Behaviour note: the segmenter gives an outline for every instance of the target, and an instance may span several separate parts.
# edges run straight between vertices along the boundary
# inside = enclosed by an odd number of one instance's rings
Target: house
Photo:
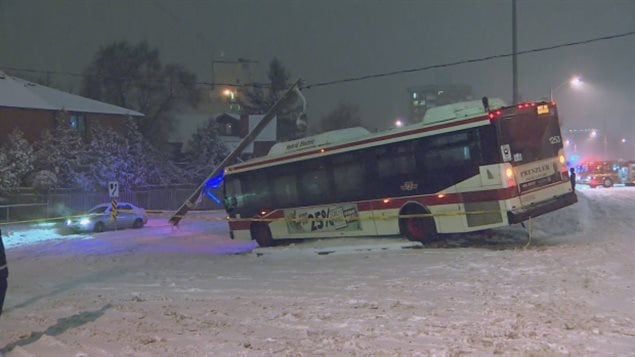
[[[230,113],[220,113],[215,119],[219,126],[220,137],[223,141],[230,151],[236,148],[242,139],[248,135],[264,117],[264,115],[241,115]],[[254,140],[245,149],[242,156],[245,158],[254,157],[258,157],[266,155],[271,147],[277,142],[277,119],[275,116],[264,128]]]
[[[177,157],[188,149],[188,142],[196,130],[200,127],[206,125],[209,120],[214,120],[218,125],[219,133],[219,137],[230,152],[238,146],[240,142],[262,119],[265,115],[248,115],[225,112],[217,114],[210,114],[202,112],[177,113],[175,115],[178,123],[170,134],[169,141],[173,148],[175,156]],[[275,116],[272,120],[255,139],[253,143],[249,144],[243,151],[241,157],[244,159],[266,155],[271,147],[277,142],[277,136],[276,132],[277,122]]]
[[[5,141],[10,133],[16,128],[20,129],[24,134],[26,139],[31,143],[40,139],[44,131],[54,129],[56,120],[62,119],[72,128],[77,129],[83,134],[92,126],[98,123],[108,126],[121,133],[125,133],[127,120],[132,117],[142,117],[143,113],[68,93],[8,75],[0,70],[0,143]]]

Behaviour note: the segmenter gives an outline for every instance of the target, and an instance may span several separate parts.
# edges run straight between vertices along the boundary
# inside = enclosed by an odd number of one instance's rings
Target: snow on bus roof
[[[482,101],[467,101],[428,109],[423,121],[415,123],[399,128],[392,128],[388,130],[372,133],[366,129],[361,127],[355,127],[331,131],[307,137],[289,141],[277,143],[271,147],[267,155],[251,159],[247,162],[233,165],[227,168],[226,173],[228,173],[236,168],[240,170],[247,167],[264,163],[276,156],[280,157],[305,151],[334,145],[343,143],[354,142],[365,138],[382,137],[392,133],[397,133],[402,132],[407,133],[412,131],[413,129],[437,125],[435,124],[451,121],[458,121],[487,114],[483,107]],[[490,111],[505,106],[505,104],[501,99],[495,98],[489,99]]]
[[[370,131],[362,127],[355,127],[331,131],[312,136],[285,142],[278,143],[272,146],[267,156],[279,155],[302,151],[308,149],[321,147],[333,144],[352,140],[370,135]]]
[[[450,104],[433,108],[427,109],[423,119],[424,126],[426,125],[469,117],[480,115],[487,114],[484,108],[481,100],[475,100],[473,101],[468,101]],[[489,101],[490,110],[499,108],[505,106],[505,102],[498,98],[490,98]]]

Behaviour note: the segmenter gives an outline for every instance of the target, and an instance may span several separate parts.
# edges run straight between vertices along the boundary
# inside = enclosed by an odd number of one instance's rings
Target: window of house
[[[79,114],[74,114],[70,116],[69,121],[69,126],[73,129],[75,129],[83,133],[86,129],[85,121],[85,117],[83,115]]]
[[[225,123],[224,126],[223,135],[230,136],[232,135],[232,124],[230,123]]]

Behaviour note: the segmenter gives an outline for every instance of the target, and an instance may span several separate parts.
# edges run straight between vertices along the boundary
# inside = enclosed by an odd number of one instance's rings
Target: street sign
[[[109,193],[110,198],[115,198],[119,197],[119,191],[118,182],[116,181],[111,181],[108,183],[108,187]]]

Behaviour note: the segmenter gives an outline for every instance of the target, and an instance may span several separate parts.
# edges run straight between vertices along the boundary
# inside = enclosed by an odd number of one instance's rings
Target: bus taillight
[[[536,103],[532,102],[528,102],[526,103],[521,103],[517,105],[517,108],[520,109],[526,109],[531,107],[535,107],[536,105]]]
[[[496,118],[502,114],[502,111],[500,110],[495,110],[497,111],[493,111],[489,112],[488,117],[490,120],[490,122],[494,121]]]
[[[505,170],[505,174],[507,181],[507,183],[508,187],[515,186],[516,186],[513,169],[510,167],[509,167]]]

